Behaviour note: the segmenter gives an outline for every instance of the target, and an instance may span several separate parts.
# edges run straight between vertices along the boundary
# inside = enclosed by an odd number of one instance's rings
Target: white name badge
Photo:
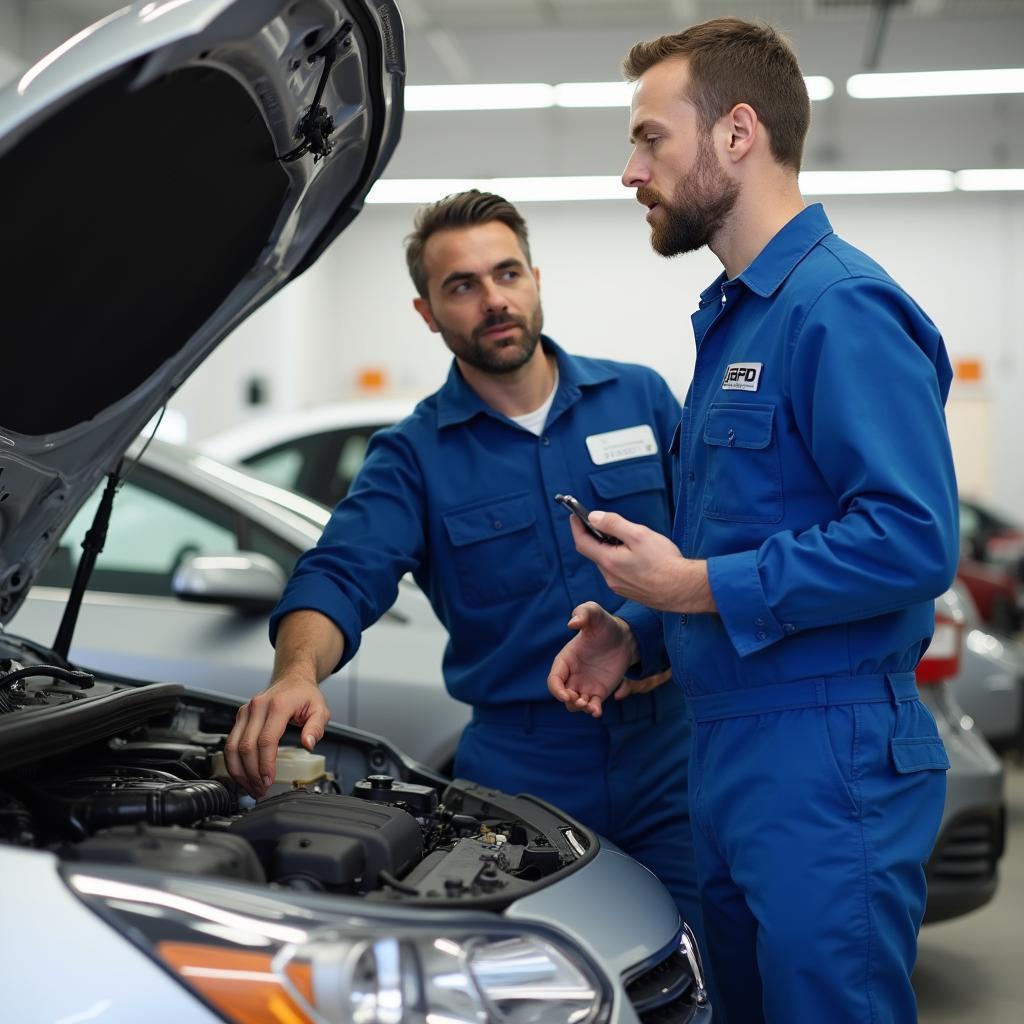
[[[600,465],[657,454],[658,445],[651,426],[644,424],[588,436],[585,441],[592,460],[595,465]]]
[[[735,363],[729,365],[726,369],[721,389],[728,390],[758,391],[760,378],[763,367],[763,363]]]

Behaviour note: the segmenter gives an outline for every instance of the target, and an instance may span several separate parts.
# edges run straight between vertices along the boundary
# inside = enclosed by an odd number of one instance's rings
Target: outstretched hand
[[[626,670],[637,658],[636,643],[630,628],[624,621],[611,615],[595,602],[587,602],[575,608],[568,625],[578,633],[555,657],[548,678],[548,691],[571,712],[582,711],[595,717],[601,717],[603,700],[621,688]]]
[[[235,723],[225,745],[225,760],[229,773],[236,783],[256,798],[261,797],[271,786],[275,777],[278,744],[288,724],[292,723],[301,729],[301,742],[310,752],[323,735],[331,713],[316,681],[286,677],[276,681],[238,710]]]

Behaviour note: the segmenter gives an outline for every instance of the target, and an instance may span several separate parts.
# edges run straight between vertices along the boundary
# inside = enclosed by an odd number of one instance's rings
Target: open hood
[[[391,0],[139,0],[71,39],[0,93],[0,189],[4,333],[0,409],[0,623],[10,620],[70,518],[153,415],[218,343],[278,289],[309,266],[354,217],[399,140],[405,49],[399,12]]]

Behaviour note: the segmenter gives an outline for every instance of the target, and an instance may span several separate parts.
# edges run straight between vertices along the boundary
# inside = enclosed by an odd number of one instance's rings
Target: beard
[[[506,313],[493,313],[477,325],[468,336],[451,329],[435,317],[435,321],[448,348],[459,359],[479,370],[493,374],[511,373],[519,369],[530,361],[539,343],[543,324],[542,309],[539,302],[529,318],[521,317]],[[504,337],[492,342],[483,337],[485,331],[504,324],[514,324],[520,329],[519,334]]]
[[[728,177],[715,158],[709,134],[702,134],[700,140],[695,164],[679,182],[670,202],[652,189],[641,187],[637,189],[637,200],[645,204],[658,203],[663,213],[662,217],[652,223],[651,246],[662,256],[669,257],[698,250],[709,244],[722,227],[739,198],[739,185]]]

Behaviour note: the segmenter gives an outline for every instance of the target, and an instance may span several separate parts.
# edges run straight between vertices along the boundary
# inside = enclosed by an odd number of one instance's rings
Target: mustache
[[[650,206],[656,204],[664,206],[665,202],[662,196],[656,190],[646,187],[638,187],[635,196],[637,202],[649,207]]]
[[[517,326],[525,331],[528,327],[524,318],[505,313],[496,313],[490,315],[473,329],[473,336],[474,340],[478,340],[484,332],[493,328],[507,324],[512,324]]]

